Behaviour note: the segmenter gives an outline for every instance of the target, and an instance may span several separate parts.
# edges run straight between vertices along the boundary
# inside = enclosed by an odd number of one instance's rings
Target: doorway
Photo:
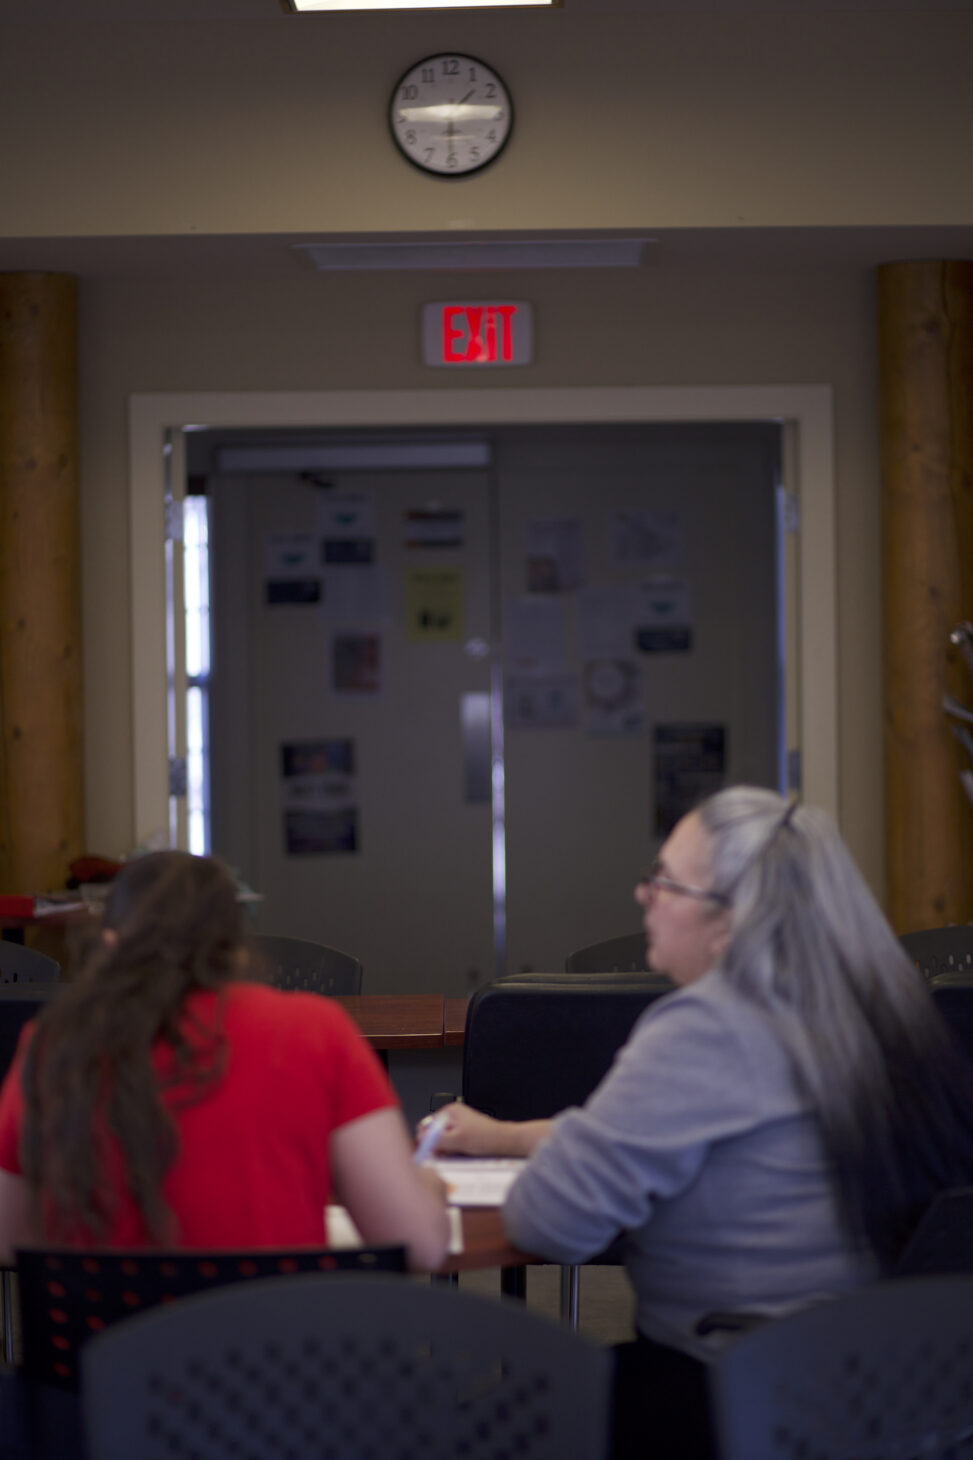
[[[505,770],[508,814],[517,819],[516,805],[527,805],[532,795],[539,804],[522,816],[516,843],[523,842],[522,832],[532,829],[542,839],[527,849],[520,860],[549,879],[539,893],[517,897],[513,879],[510,883],[510,940],[508,968],[559,966],[570,945],[620,930],[618,919],[632,916],[628,900],[632,878],[650,847],[646,843],[646,830],[652,814],[651,798],[652,754],[638,748],[637,739],[612,734],[598,735],[564,725],[545,728],[520,724],[508,727]],[[603,528],[622,503],[616,488],[592,492],[592,484],[603,487],[607,477],[601,467],[584,458],[576,427],[572,441],[566,435],[560,461],[551,456],[551,443],[537,427],[505,427],[496,435],[505,479],[512,484],[504,495],[504,507],[497,520],[498,529],[522,545],[508,556],[501,598],[505,607],[524,594],[525,537],[533,530],[535,539],[545,523],[584,518],[586,510],[578,495],[587,495],[593,511],[604,519],[601,528],[593,520],[584,524],[583,534],[591,558],[585,569],[591,580],[589,586],[611,587],[610,549]],[[616,825],[603,837],[592,803],[578,815],[579,796],[564,797],[544,774],[558,761],[564,761],[567,746],[574,748],[565,760],[573,762],[561,781],[582,792],[585,785],[596,785],[603,777],[582,774],[583,763],[593,757],[619,774],[624,764],[637,767],[633,774],[621,777],[628,787],[638,786],[641,775],[646,794],[640,789],[628,799],[639,806],[638,829],[634,838]],[[572,875],[564,876],[561,849],[573,844],[579,864],[592,864],[592,848],[602,842],[618,851],[618,867],[613,894],[593,895],[591,884],[582,880],[580,896]],[[731,779],[757,779],[774,784],[777,775],[774,746],[761,769],[752,758],[750,764],[742,764],[739,756],[749,754],[758,739],[742,722],[728,738],[727,776]],[[467,957],[451,957],[448,976],[441,969],[429,975],[447,992],[465,992],[470,981],[492,973],[489,948],[484,955],[482,950]],[[587,905],[594,922],[585,925],[582,917],[577,929],[567,930],[561,925],[556,940],[550,935],[538,936],[537,925],[551,922],[544,908],[553,900],[557,903],[561,921]],[[705,601],[710,588],[711,572],[700,573],[692,548],[693,614],[700,614],[699,624],[713,616]],[[585,448],[604,455],[605,450],[631,452],[637,422],[621,430],[630,432],[628,441],[609,443],[611,433]],[[178,479],[185,469],[178,459],[193,438],[173,433],[170,455],[172,481]],[[561,494],[559,504],[552,508],[548,481],[542,491],[532,493],[531,483],[537,486],[543,476],[556,480]],[[653,697],[659,688],[659,675],[667,656],[652,657]],[[732,542],[733,515],[716,533],[725,548]],[[766,693],[743,695],[745,716],[757,703],[768,703]],[[678,676],[685,663],[696,657],[692,653],[680,661],[672,657],[669,666]],[[689,707],[696,723],[706,724],[706,709]],[[613,793],[595,798],[602,808],[620,800]],[[512,875],[518,860],[515,842],[510,843],[509,868]],[[717,654],[716,667],[733,661],[725,649]],[[387,956],[384,952],[371,961],[377,975]],[[723,562],[739,562],[739,553],[723,551]],[[273,805],[278,786],[265,791],[265,803]],[[415,987],[429,986],[417,981],[415,968],[409,972],[409,983]],[[538,452],[548,456],[549,470],[540,470]],[[803,544],[795,540],[792,548],[796,560],[803,554]],[[754,619],[769,624],[773,616],[757,611]],[[800,601],[802,590],[800,582],[794,585],[794,601]],[[814,454],[805,444],[804,458],[813,464]],[[545,746],[557,745],[557,757],[545,752]],[[659,706],[654,701],[646,710],[654,717]],[[577,661],[564,664],[568,673],[579,667]],[[408,932],[408,920],[391,919]],[[792,729],[788,732],[792,749],[797,736]],[[658,501],[648,511],[665,511]],[[571,482],[572,469],[576,464],[578,481]],[[380,986],[369,977],[369,986],[377,992]],[[772,551],[773,523],[767,529]],[[770,625],[770,649],[773,654],[773,629]],[[133,432],[133,442],[137,447],[140,432]],[[570,649],[567,658],[577,660],[577,653]],[[785,475],[788,442],[784,439]],[[562,422],[557,430],[571,432]],[[598,436],[593,427],[588,436]],[[719,471],[726,475],[725,462]]]
[[[206,495],[212,564],[213,675],[205,690],[194,672],[187,676],[190,842],[201,821],[200,787],[212,785],[211,846],[263,894],[260,927],[348,947],[372,970],[368,986],[461,993],[503,970],[560,967],[571,948],[636,926],[630,884],[683,809],[727,780],[777,785],[785,740],[778,607],[784,568],[777,525],[781,433],[776,425],[730,424],[501,428],[475,433],[326,433],[196,432],[187,438],[186,562],[199,539],[200,494]],[[194,617],[202,600],[187,570],[187,670],[193,671]],[[199,729],[198,703],[204,691],[211,705],[210,723]]]

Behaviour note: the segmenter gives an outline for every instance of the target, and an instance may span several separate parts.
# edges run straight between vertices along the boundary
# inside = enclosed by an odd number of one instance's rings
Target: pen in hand
[[[419,1126],[419,1138],[413,1153],[413,1162],[420,1165],[432,1156],[441,1138],[449,1123],[449,1117],[445,1109],[423,1119]]]

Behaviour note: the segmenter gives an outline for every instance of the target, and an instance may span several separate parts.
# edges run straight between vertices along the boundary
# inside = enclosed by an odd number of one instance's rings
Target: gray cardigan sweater
[[[735,993],[717,970],[649,1006],[587,1105],[563,1112],[512,1188],[502,1213],[507,1234],[518,1247],[563,1263],[581,1262],[603,1250],[622,1228],[626,1231],[626,1267],[635,1291],[637,1328],[649,1337],[704,1358],[711,1357],[721,1339],[697,1337],[696,1319],[715,1309],[778,1314],[871,1280],[878,1274],[872,1254],[852,1243],[842,1225],[817,1123],[795,1081],[788,1057],[764,1012]]]

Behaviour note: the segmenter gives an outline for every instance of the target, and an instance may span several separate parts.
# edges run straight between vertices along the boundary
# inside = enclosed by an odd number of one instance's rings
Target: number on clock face
[[[498,74],[475,58],[464,55],[444,54],[425,58],[407,71],[398,82],[392,96],[389,117],[393,137],[404,155],[420,169],[443,177],[469,175],[494,160],[508,140],[512,124],[512,108],[509,94]]]

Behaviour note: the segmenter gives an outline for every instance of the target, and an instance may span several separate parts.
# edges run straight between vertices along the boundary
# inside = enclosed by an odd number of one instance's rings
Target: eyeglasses
[[[673,879],[664,873],[661,862],[657,859],[647,871],[643,872],[639,880],[641,885],[653,887],[675,894],[706,901],[711,901],[727,907],[730,900],[724,894],[687,885]]]

